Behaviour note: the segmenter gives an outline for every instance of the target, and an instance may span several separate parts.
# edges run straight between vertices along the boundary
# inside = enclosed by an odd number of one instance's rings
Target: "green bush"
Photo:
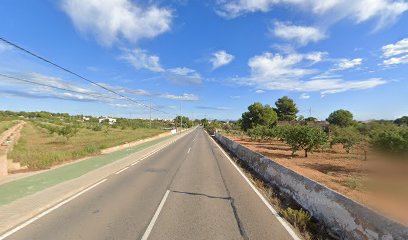
[[[379,130],[371,132],[371,142],[375,148],[381,151],[389,153],[397,154],[408,153],[408,128],[395,128],[393,129]]]
[[[291,126],[286,127],[284,139],[289,146],[291,147],[293,156],[296,151],[304,150],[305,154],[305,157],[307,157],[309,152],[311,152],[327,142],[328,139],[326,133],[321,129],[308,126],[302,126],[297,125]]]
[[[358,131],[358,130],[352,127],[343,128],[335,127],[333,128],[332,129],[332,138],[330,142],[331,146],[335,144],[341,144],[348,154],[349,153],[350,153],[351,148],[356,144],[357,144],[362,141],[363,137],[362,136]]]

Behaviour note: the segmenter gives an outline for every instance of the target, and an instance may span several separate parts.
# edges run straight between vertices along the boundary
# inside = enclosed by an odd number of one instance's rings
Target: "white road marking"
[[[114,173],[117,175],[128,169],[130,167],[126,167],[122,169]]]
[[[133,166],[139,163],[140,159],[139,161],[133,162],[131,165]]]
[[[14,228],[0,236],[0,240],[2,240],[6,238],[20,230],[32,223],[48,214],[62,206],[78,197],[86,192],[87,192],[101,184],[106,181],[108,179],[104,179],[90,186],[76,194],[63,201],[59,203],[53,207],[28,220],[22,224]]]
[[[187,154],[189,154],[191,149],[191,146],[188,150]]]
[[[227,158],[230,162],[245,180],[253,190],[267,207],[270,211],[277,219],[283,226],[288,232],[294,240],[301,240],[289,225],[279,214],[271,205],[265,198],[251,182],[245,175],[242,171],[236,164],[221,147],[220,147],[218,143],[216,143],[214,139],[210,137],[210,138],[214,143],[222,152]]]
[[[170,191],[168,190],[167,190],[158,207],[146,230],[144,234],[141,239],[142,240],[147,240],[151,232],[158,217],[168,196]]]
[[[106,181],[108,179],[104,179],[88,187],[74,195],[63,201],[52,207],[32,218],[23,223],[8,231],[1,235],[0,236],[0,240],[3,240],[8,237],[27,226],[36,221],[55,210],[85,193],[96,187]],[[179,137],[168,144],[144,157],[136,162],[135,162],[131,165],[138,163],[142,160],[146,158],[167,146],[177,141],[182,138],[180,137]],[[163,198],[160,209],[164,203],[166,199],[169,192],[168,190],[165,195],[165,198]],[[118,174],[128,168],[128,167],[125,168],[115,173]],[[152,224],[151,228],[152,228],[154,224],[150,223]],[[147,239],[148,235],[148,233],[146,237]],[[151,230],[152,229],[150,229],[149,234]],[[147,232],[148,231],[146,231],[145,236]],[[157,220],[157,215],[156,218]]]

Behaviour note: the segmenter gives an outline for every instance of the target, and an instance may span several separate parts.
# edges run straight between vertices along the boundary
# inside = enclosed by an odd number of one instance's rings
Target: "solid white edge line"
[[[114,173],[117,175],[128,169],[130,167],[126,167],[122,169]]]
[[[106,181],[108,180],[106,178],[88,187],[74,195],[63,201],[54,206],[39,214],[23,223],[1,235],[0,236],[0,240],[3,240],[8,237],[25,227],[39,219],[55,210],[60,207],[71,201],[88,191],[92,189]],[[176,139],[175,139],[168,144],[137,161],[131,165],[136,164],[140,161],[146,158],[167,146],[179,140],[181,138],[180,137]],[[129,167],[126,167],[115,174],[121,173],[120,172],[125,170]],[[167,191],[165,196],[167,197],[169,191]]]
[[[141,239],[142,240],[147,240],[149,236],[160,213],[169,194],[170,192],[171,191],[167,190],[160,203],[156,211],[147,228],[144,234]]]
[[[27,226],[32,223],[48,214],[62,206],[94,188],[106,181],[108,180],[106,178],[88,187],[72,196],[65,200],[52,207],[41,213],[12,229],[0,236],[0,240],[2,240],[8,237]]]
[[[227,158],[230,162],[245,180],[250,186],[253,190],[267,207],[276,218],[283,226],[288,232],[294,240],[302,240],[298,236],[289,225],[279,214],[258,190],[250,181],[236,164],[228,155],[219,145],[214,139],[210,137],[210,138],[215,144],[222,152]]]

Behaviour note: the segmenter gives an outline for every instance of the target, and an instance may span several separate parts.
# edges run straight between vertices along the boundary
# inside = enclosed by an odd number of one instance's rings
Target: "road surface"
[[[25,226],[16,228],[6,239],[34,240],[81,239],[182,239],[296,239],[285,224],[281,223],[228,158],[202,128],[198,128],[175,143],[142,161],[137,160],[131,165],[111,175],[83,193],[70,199],[64,204],[55,207],[38,219],[34,219]]]

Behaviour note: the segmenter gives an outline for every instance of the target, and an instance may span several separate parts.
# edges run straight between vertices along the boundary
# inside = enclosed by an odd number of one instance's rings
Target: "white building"
[[[115,124],[117,120],[113,118],[108,118],[109,117],[105,118],[101,118],[99,119],[99,123],[107,122],[111,125]]]

